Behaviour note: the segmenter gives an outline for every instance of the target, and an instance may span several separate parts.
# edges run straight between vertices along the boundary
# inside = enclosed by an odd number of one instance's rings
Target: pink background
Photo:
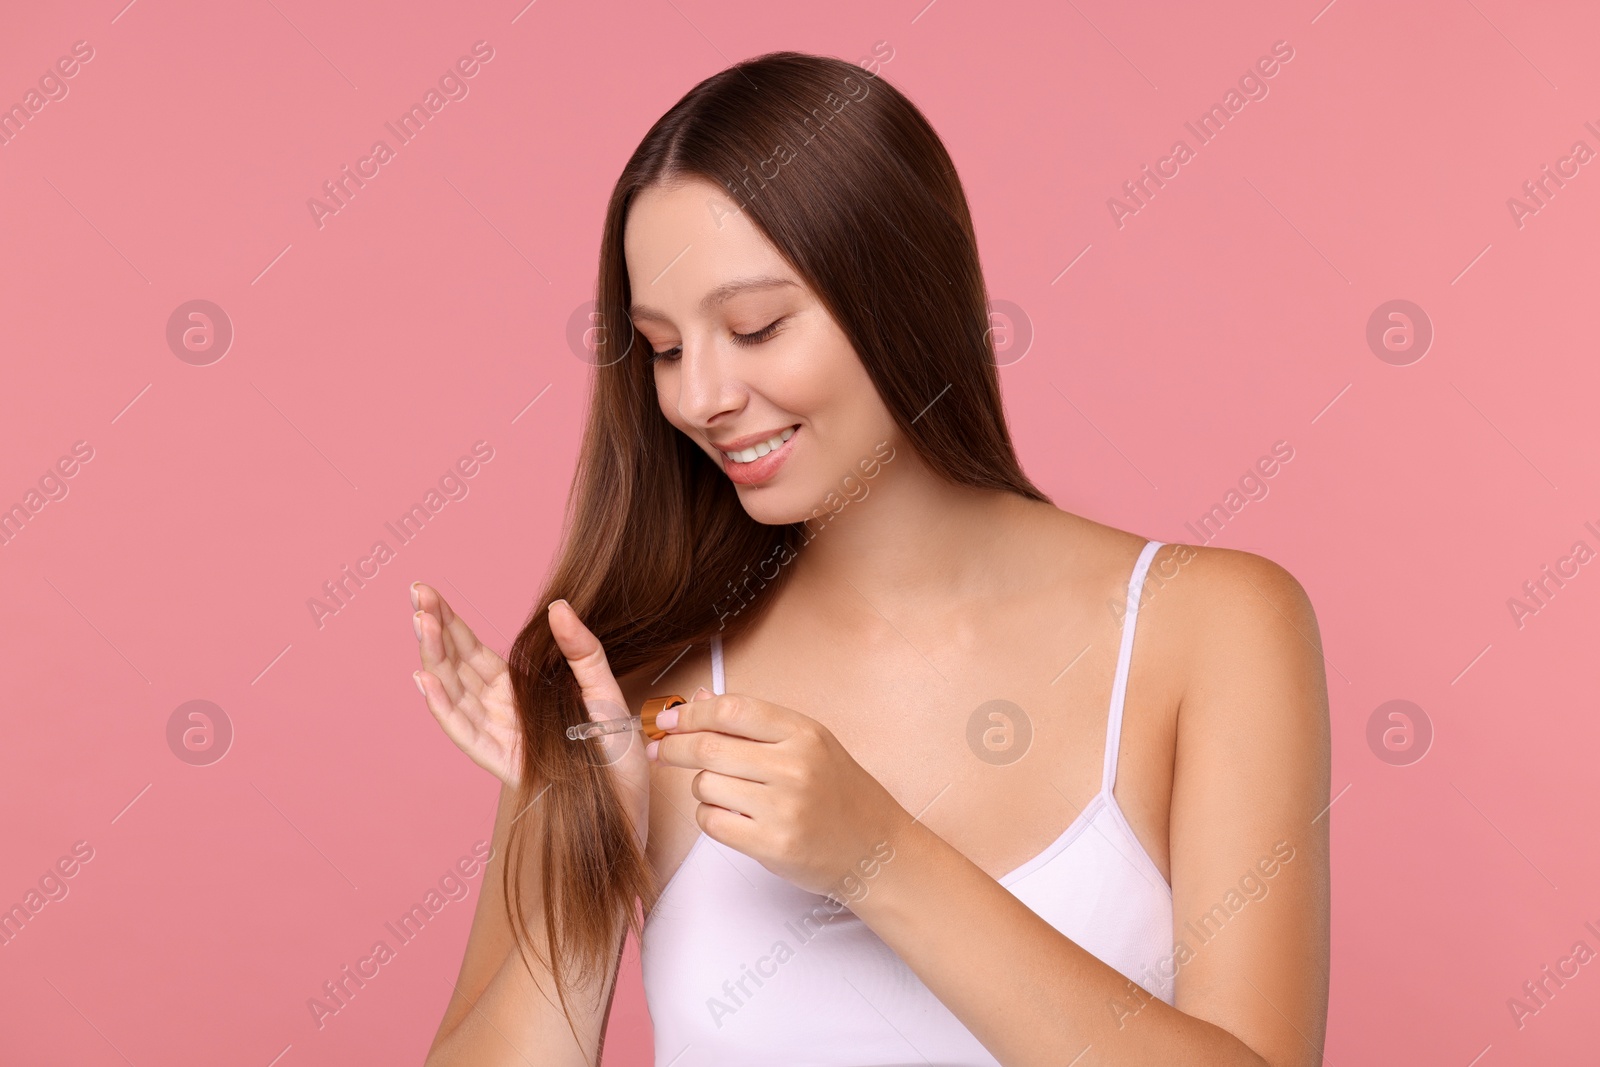
[[[1323,629],[1333,720],[1331,1063],[1552,1064],[1591,1054],[1600,963],[1589,964],[1519,1030],[1506,1001],[1600,925],[1593,677],[1600,564],[1589,563],[1520,628],[1506,603],[1581,540],[1600,549],[1593,320],[1600,162],[1590,162],[1520,228],[1506,202],[1600,125],[1599,19],[1590,4],[1462,3],[956,4],[533,3],[418,4],[383,13],[290,0],[243,4],[116,0],[12,6],[0,46],[0,105],[19,100],[80,39],[95,55],[0,153],[5,388],[0,391],[0,508],[19,502],[78,440],[94,455],[0,552],[5,611],[0,907],[16,903],[79,840],[94,854],[0,954],[0,1061],[32,1064],[421,1062],[458,967],[481,876],[319,1030],[306,1003],[491,831],[497,785],[444,738],[414,689],[408,581],[434,582],[502,652],[527,614],[556,542],[591,370],[567,344],[569,319],[592,294],[602,210],[619,168],[651,123],[698,80],[741,58],[784,47],[860,60],[887,41],[884,75],[922,107],[949,147],[970,195],[992,297],[1018,306],[1036,333],[1002,370],[1009,415],[1027,471],[1064,508],[1163,540],[1201,541],[1188,528],[1282,439],[1295,454],[1211,541],[1276,559],[1309,589]],[[495,54],[426,128],[319,229],[306,204],[479,39]],[[1156,160],[1278,40],[1295,50],[1255,100],[1119,229],[1106,202]],[[494,452],[420,534],[320,628],[306,604],[432,487],[479,440]],[[224,759],[204,767],[176,759],[165,732],[175,708],[197,698],[220,706],[236,734]],[[195,367],[167,347],[167,319],[192,298],[219,304],[236,332],[223,359]],[[1392,366],[1366,344],[1368,317],[1394,298],[1420,304],[1436,333],[1423,359]],[[1418,704],[1435,732],[1425,759],[1391,766],[1366,741],[1373,710],[1395,698]],[[650,1033],[633,953],[610,1028],[608,1064],[648,1064]]]

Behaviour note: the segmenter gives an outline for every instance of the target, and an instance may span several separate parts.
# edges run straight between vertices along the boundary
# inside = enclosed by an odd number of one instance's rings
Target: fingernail
[[[419,609],[413,616],[413,624],[415,635],[419,641],[422,637],[422,632],[421,623],[422,613]]]
[[[566,604],[570,609],[570,605],[563,597],[554,601],[547,607],[547,611],[552,608],[557,604]]]
[[[664,730],[669,730],[677,725],[679,718],[679,713],[678,708],[674,707],[662,711],[658,713],[655,720],[658,727]]]
[[[714,695],[708,690],[704,686],[700,686],[691,697],[691,700],[697,700],[708,699]]]
[[[413,671],[413,678],[420,692],[426,697],[426,691],[421,680],[420,671]]]
[[[420,599],[417,587],[418,584],[415,580],[409,587],[410,598],[414,609],[420,609]]]
[[[660,741],[652,741],[645,747],[645,752],[647,759],[654,761],[657,757],[657,753]]]

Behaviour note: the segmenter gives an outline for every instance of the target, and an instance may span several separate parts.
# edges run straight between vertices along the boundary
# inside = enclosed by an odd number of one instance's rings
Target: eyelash
[[[742,346],[752,346],[770,339],[785,320],[781,318],[750,334],[733,333],[732,337],[735,343]],[[647,362],[652,364],[665,359],[672,353],[680,351],[681,346],[675,346],[663,352],[656,352],[652,350]]]

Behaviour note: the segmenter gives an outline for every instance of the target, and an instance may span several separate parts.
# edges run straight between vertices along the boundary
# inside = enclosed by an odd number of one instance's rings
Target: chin
[[[767,485],[738,487],[741,502],[749,516],[756,521],[765,525],[781,526],[812,518],[812,512],[820,506],[812,496]]]

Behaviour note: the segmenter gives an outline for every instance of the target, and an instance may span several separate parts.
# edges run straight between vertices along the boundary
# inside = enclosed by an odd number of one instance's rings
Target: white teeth
[[[796,429],[792,427],[784,430],[779,435],[741,451],[724,453],[735,463],[749,463],[775,449],[779,447],[793,435]]]

